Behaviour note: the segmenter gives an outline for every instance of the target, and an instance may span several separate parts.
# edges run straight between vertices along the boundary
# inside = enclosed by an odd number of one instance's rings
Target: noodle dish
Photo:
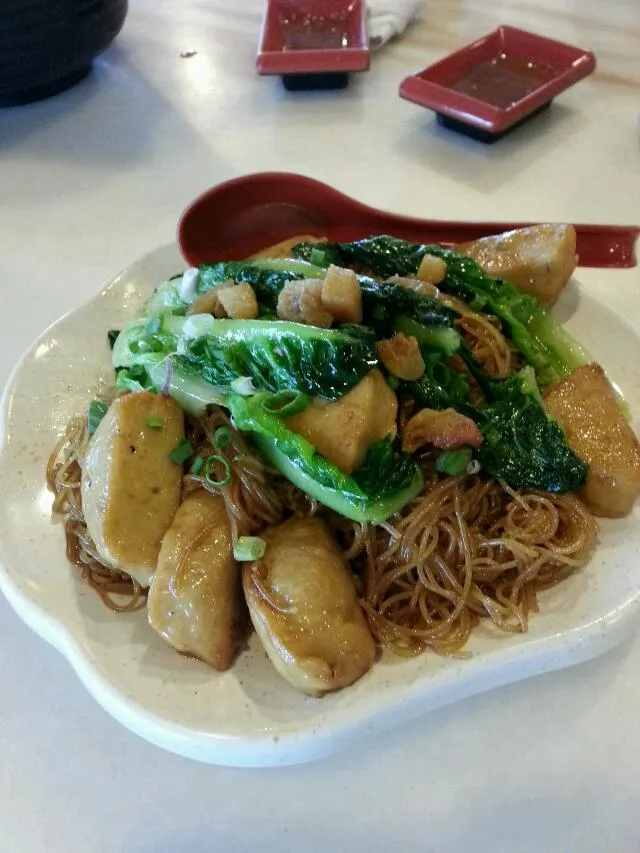
[[[465,657],[470,634],[484,623],[504,633],[522,633],[545,605],[545,592],[585,566],[598,546],[598,517],[628,515],[640,490],[640,447],[629,422],[623,398],[588,352],[554,318],[550,311],[577,265],[573,227],[543,224],[452,247],[414,244],[384,234],[345,244],[302,234],[245,259],[204,264],[158,283],[141,316],[120,328],[103,330],[111,351],[113,381],[70,419],[48,461],[46,476],[68,561],[119,620],[145,608],[150,628],[176,650],[219,672],[233,668],[254,631],[276,671],[295,689],[314,697],[345,688],[367,674],[383,651],[397,658],[426,654]]]

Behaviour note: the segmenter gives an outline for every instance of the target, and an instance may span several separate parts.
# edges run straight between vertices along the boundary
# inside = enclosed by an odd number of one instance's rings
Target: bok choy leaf
[[[345,474],[318,452],[307,439],[288,428],[284,419],[273,412],[269,403],[273,395],[264,392],[250,397],[229,394],[228,403],[236,427],[249,433],[265,459],[283,475],[313,498],[350,519],[361,522],[379,523],[398,511],[422,490],[423,482],[422,475],[413,459],[395,448],[389,438],[370,447],[360,468],[350,475]]]
[[[175,364],[191,374],[196,374],[211,385],[226,387],[239,378],[249,378],[256,390],[297,390],[334,401],[348,392],[377,364],[376,342],[374,333],[362,326],[343,326],[337,329],[327,329],[281,321],[216,320],[210,315],[196,315],[189,317],[163,316],[155,324],[146,319],[136,321],[122,331],[115,342],[112,355],[114,368],[141,366],[150,369],[170,356],[174,356]]]
[[[394,275],[415,276],[424,255],[429,254],[442,258],[447,266],[446,278],[437,287],[465,301],[471,309],[495,315],[501,320],[504,330],[535,371],[538,383],[543,387],[558,381],[591,360],[584,348],[563,329],[533,296],[520,292],[515,286],[489,275],[472,259],[451,249],[425,244],[416,244],[388,236],[381,236],[343,244],[328,244],[323,247],[339,263],[364,265],[376,275],[384,277]],[[315,245],[302,243],[292,248],[293,254],[300,259],[307,259]]]

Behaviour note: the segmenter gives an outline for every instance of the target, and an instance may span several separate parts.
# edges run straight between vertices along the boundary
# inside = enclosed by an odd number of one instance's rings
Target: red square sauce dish
[[[509,26],[500,26],[496,30],[403,80],[399,90],[400,96],[435,111],[441,124],[484,141],[494,141],[550,104],[553,98],[594,71],[597,60],[592,52]]]
[[[368,70],[370,58],[366,25],[366,8],[364,0],[267,0],[256,64],[259,74],[282,75],[286,84],[302,78],[308,85],[299,88],[315,88],[347,81],[345,77],[348,73]],[[339,79],[321,79],[326,77]]]

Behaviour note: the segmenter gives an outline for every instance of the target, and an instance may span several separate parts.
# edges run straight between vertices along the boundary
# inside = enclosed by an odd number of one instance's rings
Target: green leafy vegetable
[[[459,351],[487,399],[481,406],[468,403],[468,383],[464,376],[453,371],[445,364],[427,360],[425,375],[415,382],[402,383],[400,391],[414,398],[421,407],[441,410],[451,407],[470,418],[478,425],[485,440],[475,454],[489,475],[503,479],[513,488],[531,488],[552,492],[578,491],[586,482],[587,467],[572,451],[559,425],[549,417],[544,408],[533,369],[528,367],[508,378],[496,378],[488,376],[468,348],[463,344]]]
[[[108,404],[94,399],[90,404],[88,410],[88,424],[87,428],[90,435],[94,433],[100,423],[108,410]]]
[[[146,368],[142,366],[131,366],[133,367],[118,369],[116,377],[116,388],[119,390],[126,390],[134,392],[138,392],[148,390],[155,390],[153,384],[150,379],[149,374]]]
[[[166,314],[184,315],[189,302],[182,299],[180,292],[183,275],[182,273],[173,277],[169,280],[159,285],[145,305],[145,314],[148,316],[158,316]]]
[[[117,388],[136,392],[148,390],[157,393],[165,393],[173,398],[184,411],[195,416],[203,415],[208,405],[224,405],[226,389],[214,387],[199,376],[196,371],[183,364],[177,364],[175,357],[169,357],[160,362],[153,363],[147,367],[140,365],[118,369],[116,383]]]
[[[442,361],[439,353],[423,353],[425,364],[425,373],[418,381],[401,383],[400,392],[415,399],[421,407],[442,410],[450,407],[461,410],[467,402],[469,397],[469,383],[464,375],[453,370]]]
[[[343,326],[338,329],[327,329],[280,321],[217,320],[208,314],[186,317],[164,316],[159,330],[150,335],[146,319],[135,321],[119,334],[112,356],[114,368],[140,366],[146,367],[154,386],[163,388],[158,366],[170,355],[174,370],[178,375],[198,376],[212,386],[228,388],[236,379],[249,378],[254,389],[276,391],[290,389],[299,390],[310,395],[336,399],[354,387],[377,363],[376,341],[373,332],[361,326]]]
[[[109,330],[107,334],[109,346],[110,350],[113,350],[114,345],[117,338],[120,333],[120,330]]]
[[[165,393],[173,398],[184,411],[195,416],[203,414],[209,405],[224,405],[226,394],[226,389],[214,386],[205,380],[193,369],[183,363],[175,356],[163,362],[149,367],[149,376],[155,391]],[[168,375],[168,362],[172,363],[169,377]]]
[[[533,296],[521,293],[515,286],[492,277],[470,258],[452,250],[433,245],[417,244],[387,236],[381,236],[345,244],[328,244],[327,249],[344,264],[354,263],[368,267],[376,275],[415,275],[425,254],[431,254],[442,258],[447,266],[447,274],[439,288],[460,298],[473,309],[495,315],[502,321],[505,331],[528,362],[535,370],[539,384],[544,387],[559,380],[591,360],[584,348],[556,323]],[[300,244],[292,249],[296,257],[305,258],[310,252],[309,244]]]
[[[471,462],[516,488],[534,488],[555,492],[580,489],[585,483],[587,466],[573,454],[560,427],[545,412],[536,380],[543,386],[564,376],[589,357],[530,296],[486,274],[475,262],[454,251],[383,236],[348,244],[298,245],[295,259],[268,259],[205,265],[188,280],[169,280],[154,293],[154,311],[110,338],[118,388],[169,393],[187,411],[199,414],[214,402],[230,408],[237,427],[251,433],[266,460],[307,493],[350,518],[362,521],[382,520],[398,510],[419,491],[423,479],[414,461],[387,440],[372,446],[359,469],[347,476],[320,454],[310,442],[287,428],[284,418],[304,409],[316,395],[334,401],[348,392],[377,364],[376,339],[399,331],[417,338],[425,361],[425,374],[416,382],[393,382],[402,396],[411,396],[420,406],[438,409],[452,407],[476,421],[485,440],[472,459],[470,448],[439,453],[435,468],[447,474],[462,473]],[[273,314],[281,288],[290,280],[323,278],[330,263],[367,267],[377,276],[414,275],[427,252],[444,259],[448,272],[440,287],[475,309],[496,315],[530,366],[505,380],[488,376],[453,326],[458,313],[400,284],[359,275],[365,327],[345,325],[331,330],[275,320],[217,320],[209,315],[181,316],[188,300],[231,279],[253,285],[264,316]],[[485,395],[482,404],[469,404],[469,379],[446,362],[454,353],[461,356]],[[196,457],[191,467],[219,486],[228,480],[213,478],[212,470],[226,461],[216,453],[206,460]],[[182,444],[172,452],[183,463],[193,456],[193,447]],[[222,450],[230,438],[224,431],[216,447]]]
[[[378,498],[398,492],[411,486],[415,481],[416,468],[414,460],[408,455],[400,451],[393,441],[389,437],[372,445],[367,451],[361,466],[352,473],[351,477],[357,485],[365,494]]]
[[[447,263],[447,276],[439,287],[461,298],[473,307],[496,316],[501,320],[504,330],[530,365],[534,368],[538,382],[544,387],[558,381],[591,360],[584,348],[563,329],[532,295],[522,293],[513,285],[493,278],[486,273],[471,259],[450,250],[439,249],[438,253]]]
[[[178,356],[178,362],[194,370],[211,385],[228,386],[239,377],[249,377],[255,389],[276,391],[297,390],[312,396],[321,396],[331,400],[338,399],[354,387],[377,363],[375,334],[361,326],[345,326],[333,330],[280,321],[255,321],[211,320],[211,333],[185,342],[182,356]]]
[[[243,376],[235,379],[230,383],[230,389],[236,393],[240,394],[242,396],[251,396],[256,393],[257,390],[253,384],[251,377]]]
[[[162,321],[160,316],[153,316],[148,319],[146,327],[146,332],[147,336],[152,337],[158,335],[162,328]]]
[[[177,465],[182,465],[193,455],[194,451],[193,447],[187,439],[183,438],[169,454],[170,459]]]
[[[306,409],[311,404],[311,398],[303,393],[298,391],[291,390],[276,393],[264,400],[262,404],[265,411],[284,417],[292,416]]]
[[[345,474],[318,452],[308,440],[289,429],[281,417],[266,410],[263,404],[270,395],[261,393],[249,398],[232,394],[229,398],[229,406],[237,428],[252,433],[252,437],[265,459],[293,483],[315,499],[356,521],[379,523],[397,511],[420,492],[423,484],[422,475],[411,457],[397,450],[388,439],[370,447],[363,463],[357,471],[350,475]]]
[[[245,282],[252,285],[262,310],[275,309],[280,291],[288,281],[303,279],[325,279],[326,268],[295,259],[266,259],[249,262],[235,261],[202,266],[200,270],[200,288],[207,289],[223,284],[230,278],[238,282]],[[364,321],[378,332],[383,334],[392,330],[394,320],[403,313],[424,325],[451,326],[457,314],[433,298],[424,296],[396,283],[388,282],[379,282],[367,276],[357,276],[363,296]]]
[[[392,334],[401,318],[406,318],[425,327],[451,327],[458,316],[456,312],[441,304],[438,300],[421,294],[400,284],[391,282],[380,282],[365,276],[359,276],[358,280],[362,294],[363,314],[365,323],[371,326],[381,338]],[[458,340],[457,333],[452,329],[451,334],[454,339]]]
[[[147,367],[164,361],[167,355],[171,355],[176,351],[179,341],[184,335],[185,327],[188,323],[190,318],[165,315],[161,318],[154,318],[153,326],[148,316],[132,322],[122,330],[115,341],[112,353],[112,364],[116,368],[140,366]]]
[[[397,275],[406,277],[415,275],[425,254],[430,253],[431,246],[412,243],[392,237],[382,235],[348,243],[328,243],[322,245],[326,258],[331,263],[347,266],[354,264],[370,269],[375,275],[386,277]],[[315,248],[315,244],[301,243],[293,247],[292,253],[296,258],[307,260]]]
[[[368,276],[358,276],[362,299],[364,323],[372,329],[378,337],[388,337],[403,324],[413,324],[414,333],[419,331],[423,345],[439,349],[449,356],[459,347],[460,336],[452,326],[458,314],[431,297],[427,297],[397,283],[389,282],[380,282]],[[267,258],[250,262],[227,262],[203,266],[200,270],[200,288],[207,289],[223,284],[230,278],[238,282],[249,282],[255,290],[261,309],[262,319],[276,308],[279,293],[288,281],[305,278],[310,279],[324,278],[327,269],[304,260]],[[323,244],[315,250],[314,260],[327,265],[333,260],[331,250],[325,250]]]
[[[472,417],[480,428],[484,441],[477,451],[477,456],[483,467],[490,474],[503,479],[515,489],[532,488],[555,493],[581,490],[586,482],[588,466],[573,453],[560,426],[548,415],[543,406],[533,369],[529,366],[513,376],[499,379],[487,376],[466,352],[464,357],[487,397],[488,404],[465,409],[464,413]]]
[[[396,331],[415,337],[421,347],[438,350],[446,357],[450,357],[459,349],[461,342],[461,337],[455,329],[443,326],[428,326],[417,322],[409,316],[401,315],[395,322]]]
[[[200,277],[198,287],[198,294],[225,283],[230,279],[238,283],[247,283],[252,286],[261,309],[274,309],[277,303],[278,294],[289,280],[324,278],[326,270],[309,263],[295,259],[280,259],[264,258],[250,261],[232,261],[213,264],[205,264],[200,267]]]

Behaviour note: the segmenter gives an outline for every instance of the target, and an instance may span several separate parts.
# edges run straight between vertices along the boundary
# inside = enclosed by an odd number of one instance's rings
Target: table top
[[[296,171],[323,180],[368,203],[419,216],[504,220],[553,220],[631,223],[639,222],[640,6],[636,0],[604,4],[594,0],[429,0],[422,20],[406,35],[374,55],[371,69],[341,93],[287,94],[277,78],[259,78],[253,69],[262,9],[260,0],[187,0],[174,4],[137,0],[118,40],[96,63],[92,75],[74,89],[47,102],[0,112],[0,272],[4,302],[0,343],[0,374],[4,381],[21,353],[43,328],[99,289],[118,269],[156,245],[172,240],[180,211],[204,188],[239,174],[275,168]],[[412,848],[422,851],[562,851],[636,853],[640,847],[640,636],[601,658],[456,704],[316,764],[275,770],[234,770],[197,764],[163,752],[120,727],[90,698],[64,659],[30,632],[0,599],[0,852],[43,853],[218,851],[382,851]],[[595,75],[562,95],[545,114],[494,146],[484,146],[437,127],[432,114],[396,97],[401,78],[504,22],[594,50],[599,64]],[[580,282],[622,317],[638,320],[639,271],[579,270]]]

